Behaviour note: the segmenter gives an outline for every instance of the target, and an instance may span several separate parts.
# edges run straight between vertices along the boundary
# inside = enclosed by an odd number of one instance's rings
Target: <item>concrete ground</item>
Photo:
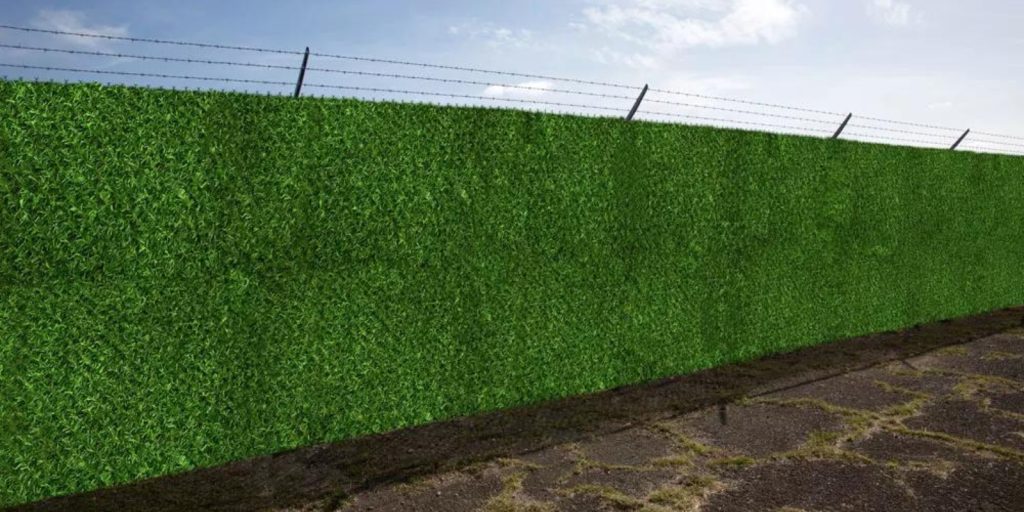
[[[839,342],[688,376],[510,411],[505,411],[330,445],[314,447],[104,491],[32,504],[24,510],[167,510],[518,511],[761,511],[892,510],[1024,511],[1024,307],[988,314]]]

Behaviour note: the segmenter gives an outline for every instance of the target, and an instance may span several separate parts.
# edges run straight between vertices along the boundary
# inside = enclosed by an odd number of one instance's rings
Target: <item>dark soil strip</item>
[[[415,477],[498,457],[517,456],[549,446],[621,429],[631,424],[653,421],[720,404],[744,396],[756,396],[887,362],[906,359],[941,347],[962,343],[1024,324],[1024,306],[974,316],[922,325],[901,331],[883,333],[816,346],[747,363],[726,366],[693,374],[510,410],[500,411],[326,445],[313,446],[182,474],[172,475],[73,496],[59,497],[11,509],[29,511],[71,510],[86,511],[258,510],[320,506],[383,485],[406,481]]]

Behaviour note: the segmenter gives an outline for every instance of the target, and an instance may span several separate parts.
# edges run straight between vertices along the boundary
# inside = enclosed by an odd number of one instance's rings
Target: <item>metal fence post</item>
[[[643,88],[631,109],[625,118],[626,121],[631,121],[638,109],[645,95],[648,90],[648,86],[646,83]]]
[[[837,139],[841,134],[845,128],[852,117],[852,113],[849,113],[848,115],[842,123],[834,134],[832,138]]]
[[[294,97],[297,98],[300,96],[301,89],[303,82],[309,56],[309,47],[306,47],[294,93]]]
[[[967,136],[970,132],[972,130],[968,129],[967,129],[952,146],[950,149],[953,150],[957,149],[957,148]]]

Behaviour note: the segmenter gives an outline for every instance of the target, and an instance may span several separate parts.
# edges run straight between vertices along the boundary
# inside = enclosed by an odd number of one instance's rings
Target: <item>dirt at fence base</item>
[[[197,471],[27,505],[14,510],[421,510],[425,511],[686,510],[732,511],[765,510],[1020,510],[1024,498],[1024,392],[1024,306],[823,345],[747,363],[581,397],[486,414],[327,445],[315,446]]]

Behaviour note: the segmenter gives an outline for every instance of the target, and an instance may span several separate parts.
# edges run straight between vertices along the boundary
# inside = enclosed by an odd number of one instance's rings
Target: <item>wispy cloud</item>
[[[868,5],[869,13],[878,21],[887,25],[900,27],[909,25],[913,21],[912,16],[912,8],[910,4],[896,0],[870,0]]]
[[[807,8],[790,0],[631,0],[610,3],[597,7],[590,7],[583,11],[584,18],[591,25],[621,39],[663,52],[702,46],[719,47],[776,43],[794,36],[802,20],[808,12]]]
[[[655,56],[641,52],[636,52],[626,53],[611,49],[606,46],[599,49],[593,50],[592,54],[595,61],[602,64],[611,64],[624,66],[637,69],[655,69],[659,67],[660,62]]]
[[[579,36],[597,43],[581,50],[596,62],[638,69],[658,69],[683,50],[696,47],[723,47],[777,43],[795,36],[802,22],[809,14],[809,9],[797,0],[590,0],[577,18],[566,22],[566,26]],[[528,29],[512,29],[484,21],[472,21],[448,27],[448,34],[482,42],[491,48],[506,47],[540,49],[552,49],[552,39],[542,34],[538,37]]]
[[[749,79],[732,76],[704,77],[672,76],[668,76],[660,87],[671,90],[700,94],[732,94],[751,89],[752,85]]]
[[[112,25],[92,24],[86,22],[86,17],[83,12],[68,10],[55,10],[45,9],[40,11],[32,22],[33,26],[37,28],[95,35],[114,36],[124,36],[128,34],[127,26],[122,25],[116,26]],[[87,47],[98,47],[110,42],[103,39],[67,35],[60,37],[70,43]]]
[[[493,48],[502,47],[525,47],[533,43],[533,32],[527,29],[512,29],[496,25],[492,23],[475,21],[456,25],[449,26],[448,32],[452,35],[461,36],[480,41]]]
[[[487,87],[483,92],[484,96],[499,97],[517,96],[524,97],[533,97],[542,96],[548,93],[553,86],[549,81],[527,81],[516,84],[512,87],[497,85]]]

